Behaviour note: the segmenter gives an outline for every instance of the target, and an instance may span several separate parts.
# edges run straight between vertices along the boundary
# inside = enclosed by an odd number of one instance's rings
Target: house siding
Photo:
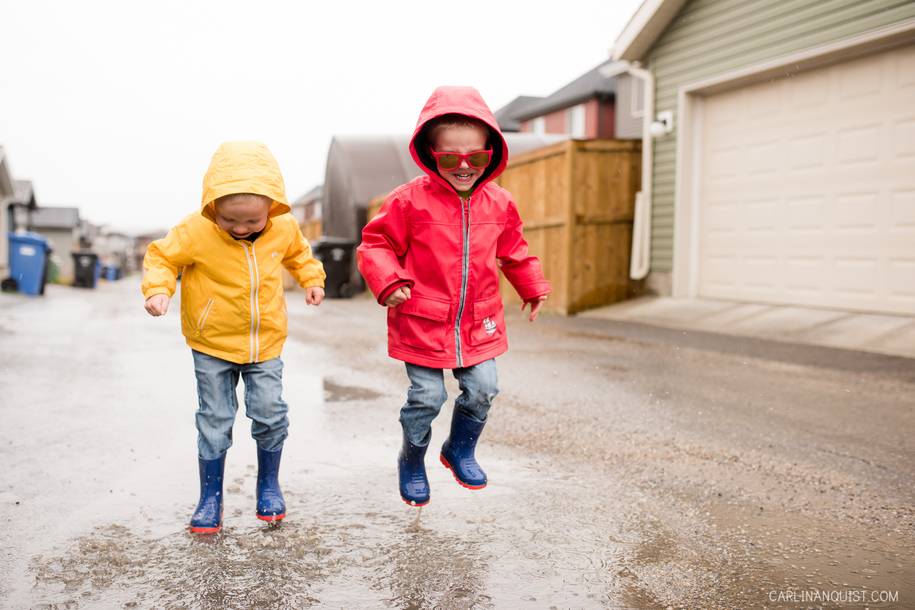
[[[599,119],[598,120],[598,126],[595,132],[597,138],[607,138],[612,139],[616,137],[616,128],[615,116],[616,110],[615,105],[612,101],[604,102],[598,104]]]
[[[52,251],[51,256],[57,257],[59,267],[58,278],[61,283],[71,284],[75,276],[75,267],[73,257],[73,252],[78,250],[78,230],[65,228],[57,229],[41,228],[34,231],[48,239]]]
[[[670,110],[674,112],[674,124],[678,125],[678,92],[681,86],[722,73],[895,23],[915,18],[915,4],[909,0],[695,0],[686,4],[648,53],[647,62],[656,79],[655,112]],[[651,267],[653,272],[670,272],[673,268],[674,201],[677,129],[673,133],[655,141],[654,153]]]
[[[600,137],[599,135],[600,115],[599,117],[600,107],[598,102],[596,99],[592,99],[584,102],[585,110],[585,138],[595,138]]]
[[[626,74],[617,76],[617,91],[615,101],[615,114],[613,118],[615,125],[615,134],[608,137],[617,137],[621,139],[638,139],[642,137],[642,121],[641,108],[642,96],[635,97],[637,108],[633,104],[633,87],[641,87],[641,82]]]
[[[550,134],[562,134],[566,133],[566,119],[565,108],[548,114],[544,116],[545,126],[545,133]]]

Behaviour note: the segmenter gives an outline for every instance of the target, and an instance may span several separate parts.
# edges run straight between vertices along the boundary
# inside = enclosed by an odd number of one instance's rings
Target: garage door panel
[[[748,293],[759,295],[774,295],[778,293],[780,280],[777,257],[773,256],[749,256],[744,258],[743,268],[747,271],[742,281]]]
[[[746,161],[746,166],[745,170],[746,174],[752,177],[764,177],[776,175],[780,168],[779,155],[781,143],[775,140],[772,140],[747,146],[745,151]]]
[[[907,118],[897,120],[893,125],[893,150],[894,156],[901,162],[905,163],[910,160],[905,158],[915,157],[915,118]]]
[[[912,46],[708,97],[703,105],[698,242],[698,294],[705,297],[915,314],[915,73],[915,45]]]
[[[880,160],[881,141],[880,143],[881,127],[880,123],[873,123],[866,125],[858,125],[838,130],[837,137],[837,157],[836,161],[839,166],[840,172],[842,166],[862,163],[876,165]]]
[[[825,224],[828,220],[826,213],[826,195],[812,195],[808,194],[799,196],[786,198],[787,220],[787,233],[796,237],[807,238],[813,233],[821,234],[825,232]]]
[[[787,137],[787,158],[788,170],[792,171],[816,169],[822,169],[826,167],[828,162],[827,154],[829,138],[827,133],[823,132]]]
[[[785,279],[786,283],[785,288],[786,294],[805,299],[825,297],[826,282],[825,284],[827,266],[824,257],[786,256],[785,261],[786,274]]]
[[[736,147],[727,147],[711,151],[707,160],[708,166],[706,169],[709,181],[722,181],[733,180],[738,177],[740,167],[738,162],[740,158],[740,150]]]
[[[727,200],[710,203],[708,210],[708,220],[706,228],[710,236],[714,239],[725,239],[738,233],[740,229],[739,224],[741,217],[741,208],[735,200]]]
[[[779,210],[779,201],[775,198],[768,199],[748,200],[746,204],[744,218],[746,231],[749,235],[760,236],[768,238],[777,235],[779,228],[778,216]]]
[[[852,62],[845,65],[840,70],[828,70],[837,77],[838,85],[838,101],[840,105],[846,105],[850,101],[857,101],[863,98],[871,98],[871,101],[881,95],[885,89],[893,85],[887,82],[885,74],[886,68],[882,56],[860,61]]]
[[[915,239],[915,189],[892,192],[890,196],[890,223],[893,232],[897,233],[910,235]]]
[[[915,259],[895,259],[890,261],[889,268],[889,301],[900,306],[915,306]]]
[[[738,260],[736,256],[724,254],[718,256],[711,254],[707,259],[707,264],[706,268],[708,289],[714,294],[730,294],[736,287],[739,268]]]
[[[910,46],[899,50],[894,54],[893,71],[893,81],[898,89],[915,89],[915,46]]]
[[[847,296],[857,298],[876,298],[877,287],[875,282],[878,271],[878,261],[873,257],[842,257],[836,259],[834,265],[834,289],[837,296]]]
[[[818,72],[805,79],[796,80],[787,87],[787,103],[789,112],[810,110],[812,106],[821,111],[828,107],[830,99],[828,77],[822,73]]]
[[[843,195],[837,195],[836,200],[835,227],[838,235],[844,237],[851,235],[864,235],[875,238],[879,238],[879,231],[883,229],[880,225],[880,203],[879,192],[875,190],[867,193],[854,193]]]

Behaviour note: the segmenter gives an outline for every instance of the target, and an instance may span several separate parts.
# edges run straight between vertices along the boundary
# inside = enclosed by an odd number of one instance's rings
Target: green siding
[[[763,61],[910,19],[915,18],[915,3],[910,0],[693,0],[685,5],[647,55],[647,62],[656,79],[656,111],[673,110],[675,125],[679,125],[677,98],[679,88],[686,84]],[[654,163],[651,264],[653,271],[671,271],[673,266],[674,193],[676,158],[676,130],[671,135],[656,141]]]

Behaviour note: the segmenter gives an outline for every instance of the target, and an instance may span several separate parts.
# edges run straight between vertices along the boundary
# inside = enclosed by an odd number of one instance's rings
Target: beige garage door
[[[707,97],[702,111],[697,291],[701,297],[905,314],[915,314],[915,45]]]

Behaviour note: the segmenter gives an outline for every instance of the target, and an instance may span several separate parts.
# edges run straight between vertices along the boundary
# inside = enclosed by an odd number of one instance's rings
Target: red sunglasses
[[[439,168],[443,170],[451,170],[456,169],[460,165],[462,161],[466,161],[469,166],[476,169],[483,169],[487,167],[492,156],[492,149],[482,151],[478,151],[464,154],[449,152],[438,153],[434,151],[430,151],[434,157]]]

